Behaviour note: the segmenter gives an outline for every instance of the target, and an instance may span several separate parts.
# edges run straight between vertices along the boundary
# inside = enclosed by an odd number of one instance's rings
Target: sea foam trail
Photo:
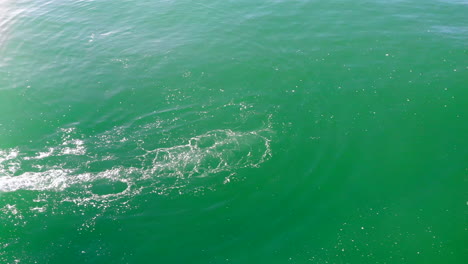
[[[185,144],[148,150],[138,146],[140,154],[135,156],[131,167],[119,163],[120,159],[106,149],[105,154],[101,157],[88,153],[89,146],[100,146],[96,141],[99,137],[85,139],[79,138],[74,138],[74,129],[62,129],[61,141],[55,146],[49,146],[40,151],[33,153],[22,153],[19,148],[0,150],[0,192],[14,192],[19,190],[42,191],[51,191],[68,193],[70,199],[76,201],[87,199],[111,199],[139,193],[144,190],[151,192],[162,193],[172,190],[186,191],[203,188],[206,182],[201,179],[210,179],[209,182],[225,183],[229,182],[231,177],[240,169],[258,167],[271,157],[270,139],[260,134],[265,131],[236,132],[231,130],[213,130],[186,140]],[[90,165],[100,162],[111,162],[111,167],[100,171],[87,171]],[[111,143],[119,142],[123,143],[129,141],[115,137]],[[67,192],[68,187],[74,191]]]

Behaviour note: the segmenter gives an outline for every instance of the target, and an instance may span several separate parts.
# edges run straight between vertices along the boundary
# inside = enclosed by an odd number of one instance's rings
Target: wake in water
[[[199,190],[217,184],[228,183],[239,169],[258,167],[271,157],[270,140],[264,135],[266,130],[243,132],[236,132],[228,129],[222,130],[213,130],[188,139],[182,144],[164,148],[146,149],[136,135],[129,138],[130,133],[121,127],[98,136],[86,138],[80,137],[74,128],[60,129],[60,140],[54,145],[33,153],[22,152],[19,148],[0,150],[0,191],[5,193],[23,190],[60,193],[63,200],[81,204],[89,202],[109,201],[132,197],[143,192],[166,194],[175,191],[181,193]],[[119,146],[124,149],[129,156],[122,156],[122,151]]]

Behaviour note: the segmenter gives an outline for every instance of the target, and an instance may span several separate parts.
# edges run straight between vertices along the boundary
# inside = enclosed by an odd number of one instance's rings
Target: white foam
[[[47,151],[43,152],[39,152],[36,156],[30,157],[25,157],[24,159],[26,160],[37,159],[37,160],[46,158],[52,156],[55,150],[54,148],[49,148]]]
[[[20,167],[20,163],[18,161],[19,150],[16,148],[12,148],[14,149],[1,150],[0,148],[0,175],[7,175],[15,173],[19,168]]]
[[[84,141],[78,139],[74,139],[72,140],[66,141],[61,145],[66,146],[61,150],[60,154],[63,155],[83,155],[86,153],[86,149],[84,145]]]
[[[98,144],[99,137],[93,137],[89,139],[77,139],[70,136],[74,129],[67,129],[60,145],[50,147],[31,156],[24,154],[18,149],[0,150],[0,192],[14,192],[19,190],[40,191],[48,191],[63,193],[62,201],[71,201],[77,203],[82,203],[88,201],[109,201],[125,197],[134,196],[143,191],[158,193],[163,193],[174,190],[178,190],[182,192],[203,188],[205,183],[198,183],[202,179],[213,177],[220,184],[230,183],[230,179],[239,169],[258,167],[271,157],[270,140],[262,135],[258,131],[244,132],[237,132],[230,130],[213,130],[198,136],[188,139],[185,144],[150,150],[146,150],[137,144],[137,148],[144,153],[133,158],[141,165],[125,167],[118,162],[126,159],[119,159],[119,149],[114,149],[115,153],[108,153],[108,147],[104,156],[88,155],[86,143],[97,148],[96,153],[103,146]],[[89,164],[112,161],[111,168],[95,172],[87,171]],[[110,191],[100,194],[95,192],[93,185],[100,181],[105,180],[103,184],[110,186]],[[76,164],[68,165],[66,155],[79,155],[83,158]],[[110,138],[115,143],[125,144],[126,140],[122,142],[120,137]],[[38,159],[44,160],[40,166],[36,164],[28,165],[22,162],[34,163]],[[48,164],[46,159],[54,157],[54,164]],[[112,190],[113,185],[118,183],[121,189]],[[18,169],[28,172],[15,175]],[[26,171],[29,165],[37,171]],[[63,191],[73,187],[70,191]]]
[[[19,190],[49,190],[53,189],[59,191],[64,189],[70,185],[67,182],[67,177],[71,171],[69,170],[50,170],[42,172],[27,172],[22,174],[18,176],[6,176],[0,177],[0,192],[13,192]]]

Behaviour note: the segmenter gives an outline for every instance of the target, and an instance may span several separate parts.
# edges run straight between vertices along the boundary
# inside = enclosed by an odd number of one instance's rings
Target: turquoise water
[[[0,263],[467,263],[468,96],[467,83],[468,2],[464,0],[281,1],[147,0],[143,1],[77,0],[2,0],[0,10]]]

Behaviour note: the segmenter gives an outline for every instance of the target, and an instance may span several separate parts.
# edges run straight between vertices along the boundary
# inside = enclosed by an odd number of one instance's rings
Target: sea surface
[[[0,263],[99,263],[236,263],[240,264],[313,263],[468,263],[468,0],[124,0],[0,0]]]

